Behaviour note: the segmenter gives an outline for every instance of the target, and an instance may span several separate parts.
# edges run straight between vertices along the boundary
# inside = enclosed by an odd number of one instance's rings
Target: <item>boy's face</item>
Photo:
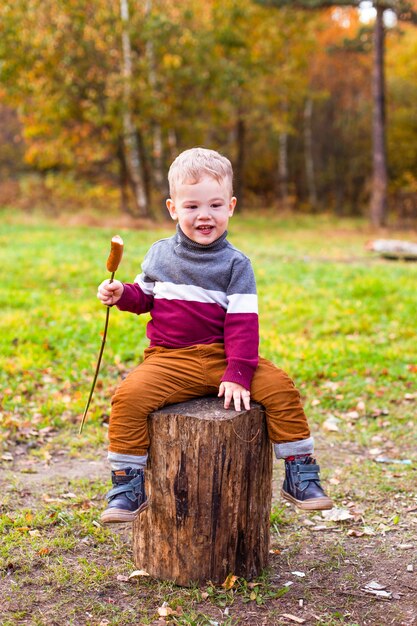
[[[203,176],[196,184],[179,184],[174,199],[168,199],[166,203],[172,219],[177,220],[184,234],[192,240],[198,243],[207,245],[219,238],[227,229],[229,219],[233,214],[236,203],[236,197],[230,197],[230,187],[226,181],[219,182],[209,176]]]

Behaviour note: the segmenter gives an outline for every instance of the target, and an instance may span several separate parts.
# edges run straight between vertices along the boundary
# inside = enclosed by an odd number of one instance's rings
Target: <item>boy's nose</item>
[[[200,206],[199,217],[203,219],[208,219],[210,216],[210,211],[209,207],[201,207]]]

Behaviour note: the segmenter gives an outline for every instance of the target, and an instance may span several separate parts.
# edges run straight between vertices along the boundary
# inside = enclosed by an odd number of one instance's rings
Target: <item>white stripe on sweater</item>
[[[192,302],[209,303],[215,303],[219,305],[230,313],[258,313],[258,303],[256,294],[235,294],[228,296],[224,292],[213,290],[208,290],[197,286],[173,283],[171,282],[144,282],[139,275],[135,280],[146,295],[154,295],[156,299],[179,300]]]
[[[134,281],[134,282],[138,284],[142,291],[147,295],[153,295],[154,291],[155,282],[144,282],[142,279],[142,274],[141,274],[137,276],[136,277]]]
[[[228,297],[229,304],[228,309],[228,313],[258,313],[258,300],[256,294],[233,294]]]
[[[154,294],[155,298],[171,300],[175,299],[179,300],[204,303],[214,303],[219,304],[222,308],[227,309],[227,301],[226,294],[220,291],[212,290],[207,290],[197,286],[181,284],[177,284],[169,282],[155,282]]]

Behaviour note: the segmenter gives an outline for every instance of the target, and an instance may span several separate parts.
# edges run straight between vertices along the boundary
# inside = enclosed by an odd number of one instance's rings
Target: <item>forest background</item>
[[[233,160],[239,206],[249,210],[267,207],[300,212],[330,211],[338,215],[368,215],[372,183],[372,117],[375,98],[372,93],[372,74],[374,62],[374,16],[371,2],[321,2],[317,0],[256,2],[249,0],[149,0],[129,3],[125,0],[96,0],[87,4],[79,0],[20,0],[0,4],[0,205],[33,210],[40,205],[55,213],[95,208],[102,214],[127,213],[136,217],[161,219],[166,195],[166,174],[170,163],[180,150],[199,144],[220,150]],[[417,217],[417,27],[410,21],[399,20],[394,10],[385,10],[385,60],[386,142],[388,158],[388,208],[391,221],[415,224]],[[374,2],[382,8],[404,4],[417,11],[416,2]]]

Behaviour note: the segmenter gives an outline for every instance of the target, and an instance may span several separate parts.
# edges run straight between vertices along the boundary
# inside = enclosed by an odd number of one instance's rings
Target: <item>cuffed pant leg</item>
[[[130,467],[133,469],[145,469],[146,467],[148,455],[139,455],[125,454],[113,452],[109,451],[107,458],[111,466],[111,470],[118,470]]]
[[[274,450],[281,456],[283,452],[300,447],[308,447],[312,453],[313,442],[302,404],[300,394],[290,377],[282,370],[266,359],[260,358],[258,367],[253,378],[251,388],[251,398],[265,407],[268,431],[271,442],[280,446]],[[295,446],[287,447],[290,443],[299,445]],[[299,455],[305,452],[294,452]],[[291,456],[291,452],[284,456]]]
[[[313,436],[308,438],[293,442],[285,443],[275,443],[273,447],[274,447],[274,452],[277,459],[284,459],[290,456],[301,455],[309,455],[313,454],[314,450],[314,440]]]

